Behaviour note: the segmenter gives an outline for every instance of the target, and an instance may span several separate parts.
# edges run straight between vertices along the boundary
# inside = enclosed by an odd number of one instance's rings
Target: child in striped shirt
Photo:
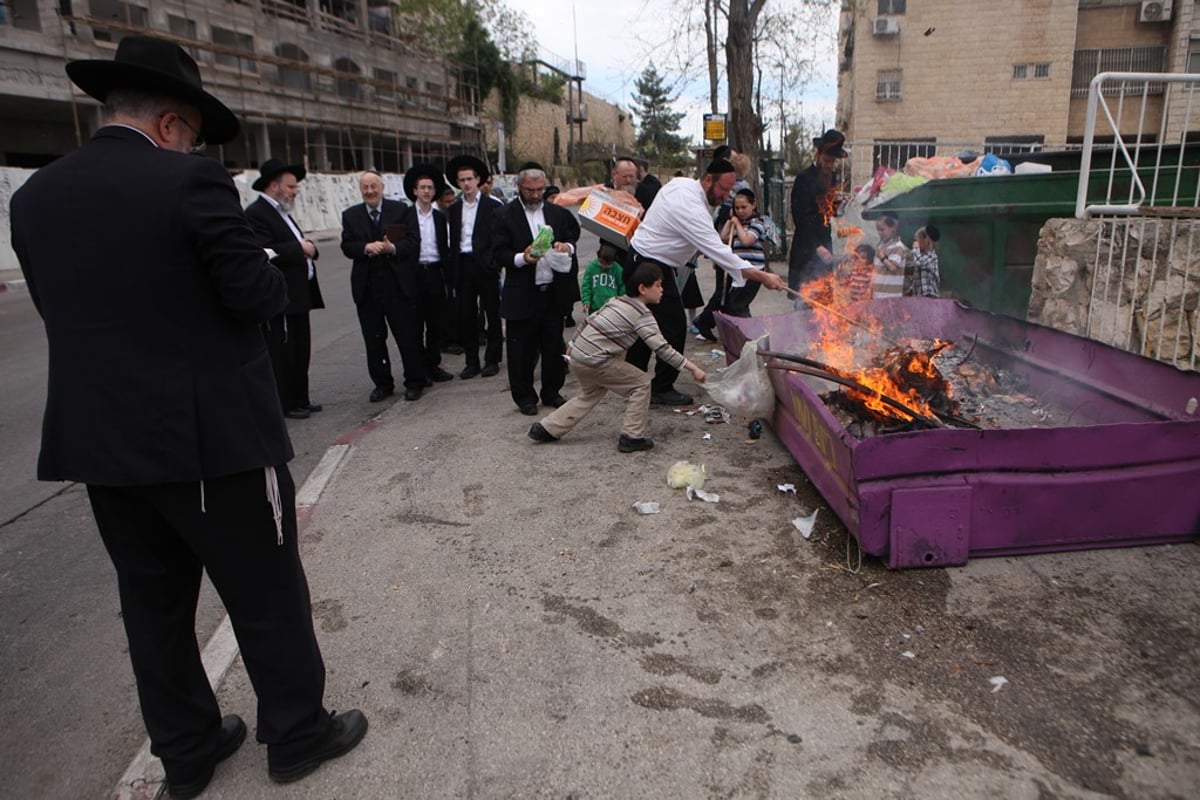
[[[588,317],[583,328],[568,347],[569,368],[579,382],[580,392],[529,429],[528,436],[538,443],[554,442],[573,429],[610,391],[626,398],[626,408],[618,444],[620,453],[652,449],[654,441],[645,435],[649,414],[651,374],[625,361],[626,350],[640,338],[659,359],[680,370],[686,369],[699,384],[706,380],[706,373],[677,351],[665,340],[648,306],[660,303],[663,292],[661,267],[648,261],[636,264],[628,283],[638,292],[637,298],[620,295],[611,299],[597,312]]]
[[[874,258],[874,275],[872,283],[872,294],[874,299],[882,299],[900,297],[903,293],[906,265],[908,258],[908,249],[900,239],[898,217],[890,212],[882,215],[876,222],[876,230],[880,238]]]

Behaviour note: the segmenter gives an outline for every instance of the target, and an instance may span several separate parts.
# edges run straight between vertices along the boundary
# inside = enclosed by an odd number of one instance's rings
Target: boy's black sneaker
[[[546,443],[558,441],[558,437],[553,436],[544,428],[540,422],[534,422],[528,432],[528,437],[537,442],[542,443]]]
[[[624,453],[651,450],[654,446],[654,442],[650,437],[634,438],[622,433],[619,438],[618,445],[618,451]]]

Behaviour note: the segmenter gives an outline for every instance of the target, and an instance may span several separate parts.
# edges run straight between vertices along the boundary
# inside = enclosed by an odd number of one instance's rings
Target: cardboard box
[[[623,202],[606,191],[594,189],[580,206],[579,219],[581,225],[604,240],[624,249],[629,249],[629,242],[639,222],[640,207]]]

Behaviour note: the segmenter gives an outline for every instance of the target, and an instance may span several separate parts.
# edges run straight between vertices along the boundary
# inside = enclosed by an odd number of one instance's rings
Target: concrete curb
[[[22,291],[26,290],[26,281],[23,279],[16,279],[12,280],[0,280],[0,294],[12,291]]]
[[[329,447],[296,494],[297,534],[302,533],[311,511],[349,453],[353,441],[378,425],[379,419],[375,418],[356,430],[342,437]],[[165,789],[165,775],[161,762],[150,751],[150,742],[147,738],[110,794],[110,800],[155,800]],[[214,690],[218,689],[239,651],[229,616],[225,616],[202,651],[201,656],[208,679]]]

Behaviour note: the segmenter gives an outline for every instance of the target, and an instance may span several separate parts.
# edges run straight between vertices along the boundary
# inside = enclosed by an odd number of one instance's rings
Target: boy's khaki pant
[[[626,407],[621,432],[632,438],[643,438],[648,424],[651,374],[620,358],[613,358],[596,368],[572,362],[569,367],[579,383],[580,394],[572,398],[541,421],[542,426],[553,436],[560,437],[572,430],[605,396],[610,391],[626,398]]]

